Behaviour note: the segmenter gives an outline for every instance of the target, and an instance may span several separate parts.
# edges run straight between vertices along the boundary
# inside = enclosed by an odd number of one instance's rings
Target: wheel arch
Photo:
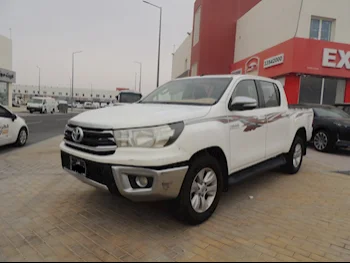
[[[299,137],[303,139],[304,143],[303,154],[306,155],[307,149],[307,133],[305,127],[302,127],[297,130],[294,140],[297,137]]]
[[[228,192],[228,176],[229,178],[228,171],[228,165],[227,158],[223,150],[218,146],[212,146],[214,147],[209,147],[196,152],[190,159],[190,164],[195,158],[199,158],[199,157],[204,154],[209,155],[213,157],[219,162],[221,168],[222,176],[223,174],[224,189],[223,187],[224,192]]]

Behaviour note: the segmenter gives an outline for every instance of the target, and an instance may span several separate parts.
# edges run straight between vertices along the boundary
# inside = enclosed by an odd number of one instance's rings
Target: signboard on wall
[[[276,66],[284,63],[284,61],[285,55],[283,54],[279,54],[279,55],[265,59],[264,62],[264,67],[265,69],[268,68]]]
[[[324,48],[323,53],[322,66],[324,67],[335,68],[342,69],[340,68],[345,68],[350,70],[350,51],[339,50],[337,49]],[[339,58],[337,56],[338,54]]]
[[[16,73],[12,71],[4,69],[1,69],[0,67],[0,82],[15,83],[16,81]]]
[[[246,62],[245,69],[245,74],[254,75],[259,75],[260,58],[258,57],[252,57]]]

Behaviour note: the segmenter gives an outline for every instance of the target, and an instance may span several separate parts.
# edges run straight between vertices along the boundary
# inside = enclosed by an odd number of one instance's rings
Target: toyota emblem
[[[78,127],[74,129],[72,133],[72,137],[73,141],[77,143],[81,143],[83,139],[84,135],[83,130],[79,127]]]

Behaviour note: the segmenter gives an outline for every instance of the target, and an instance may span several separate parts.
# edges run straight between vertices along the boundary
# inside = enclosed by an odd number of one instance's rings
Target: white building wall
[[[192,34],[189,34],[179,48],[176,50],[173,56],[172,69],[172,79],[176,79],[178,77],[182,74],[190,69],[192,44]]]
[[[12,70],[12,41],[9,39],[1,35],[0,36],[0,68],[11,70]]]
[[[71,88],[67,87],[59,87],[41,86],[40,91],[40,95],[38,94],[39,90],[38,86],[20,85],[17,84],[12,86],[12,93],[23,98],[25,100],[26,100],[34,96],[45,96],[65,99],[66,98],[71,98]],[[86,100],[86,101],[94,99],[94,100],[109,101],[115,100],[115,98],[119,92],[117,91],[104,90],[96,89],[91,91],[88,87],[87,89],[74,89],[74,99],[77,100]],[[91,98],[91,94],[93,95]]]
[[[335,19],[335,23],[332,32],[332,41],[343,43],[350,43],[350,35],[349,33],[350,19],[349,13],[350,9],[350,0],[336,0],[332,1],[328,0],[263,0],[246,14],[238,20],[237,27],[236,42],[234,62],[237,62],[250,56],[265,50],[294,37],[309,38],[311,21],[312,16],[330,19]],[[297,27],[300,9],[303,2],[298,31]]]

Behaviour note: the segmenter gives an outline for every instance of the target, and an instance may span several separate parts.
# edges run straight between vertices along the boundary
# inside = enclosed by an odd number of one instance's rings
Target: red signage
[[[257,65],[258,71],[260,76],[271,77],[276,77],[285,75],[289,73],[296,73],[334,77],[345,78],[350,78],[350,44],[344,44],[310,39],[298,38],[294,38],[289,40],[248,58],[231,65],[231,72],[243,68],[244,70],[243,74],[251,74],[253,64],[257,57],[260,64]],[[280,54],[284,54],[283,63],[276,64],[272,67],[268,67],[264,66],[264,62]]]

